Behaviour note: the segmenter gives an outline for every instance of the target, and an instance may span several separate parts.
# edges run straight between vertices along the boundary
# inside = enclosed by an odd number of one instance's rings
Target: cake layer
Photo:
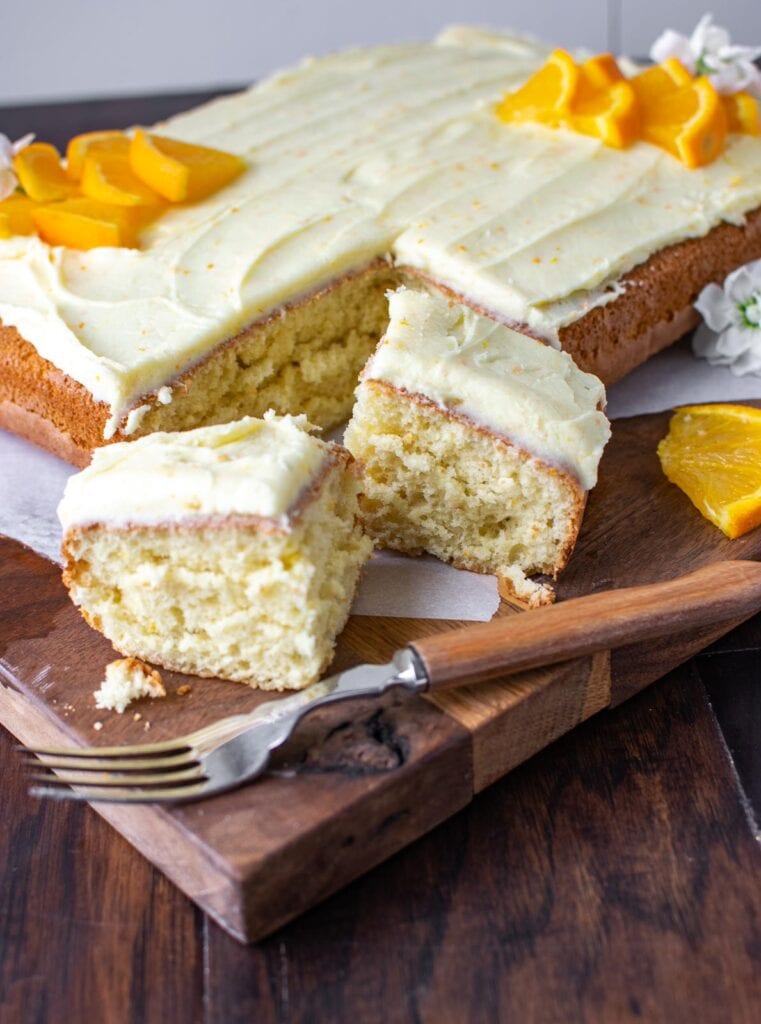
[[[327,468],[336,463],[338,449],[309,434],[305,418],[267,416],[263,419],[248,418],[232,423],[173,434],[153,433],[134,442],[109,445],[95,451],[89,467],[69,479],[57,513],[64,530],[99,523],[114,528],[173,523],[188,524],[231,517],[251,517],[281,531],[288,528],[292,519],[315,493]]]
[[[0,319],[110,411],[104,434],[117,430],[147,394],[156,393],[222,343],[299,295],[387,253],[465,296],[471,303],[557,343],[564,331],[594,310],[619,302],[622,275],[672,243],[704,235],[725,220],[740,226],[746,213],[761,205],[761,140],[733,135],[723,155],[713,164],[692,172],[658,148],[641,142],[621,152],[590,138],[537,125],[503,125],[492,115],[493,102],[535,70],[547,51],[533,44],[461,29],[434,43],[356,51],[306,63],[250,90],[173,119],[158,130],[176,138],[216,146],[245,156],[250,168],[235,183],[205,201],[168,212],[143,234],[141,250],[96,249],[85,253],[50,248],[35,238],[0,239]]]
[[[363,372],[363,381],[381,380],[408,394],[424,396],[441,408],[453,412],[533,453],[550,465],[571,473],[585,491],[596,483],[597,466],[611,430],[603,411],[606,391],[598,378],[579,370],[569,355],[526,335],[514,331],[436,293],[403,287],[389,296],[390,321],[385,336]],[[345,441],[351,451],[353,428],[350,424]]]

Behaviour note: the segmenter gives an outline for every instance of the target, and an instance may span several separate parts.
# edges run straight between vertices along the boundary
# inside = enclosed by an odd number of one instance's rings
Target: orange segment
[[[624,77],[613,55],[609,53],[605,53],[588,58],[580,67],[580,79],[577,99],[582,100],[586,98],[584,92],[595,92],[606,89],[617,82],[623,81]]]
[[[740,405],[717,404],[682,407],[671,418],[668,435],[658,445],[658,455],[665,475],[684,492],[703,515],[731,538],[736,538],[761,524],[761,410]]]
[[[755,98],[747,92],[739,92],[734,94],[723,96],[722,100],[727,117],[728,131],[755,136],[761,135],[761,120],[759,116],[759,107]]]
[[[68,177],[62,165],[59,153],[53,146],[45,143],[33,143],[20,151],[14,158],[14,168],[21,186],[30,198],[39,202],[49,202],[65,198],[75,193],[76,187]]]
[[[134,244],[137,231],[142,223],[139,212],[133,208],[107,204],[88,198],[74,198],[61,202],[36,208],[33,212],[34,222],[42,239],[52,245],[60,245],[75,249],[89,249],[100,246],[130,246]]]
[[[102,202],[125,206],[154,206],[162,201],[160,196],[143,182],[134,172],[129,161],[128,151],[121,154],[97,149],[93,152],[92,147],[85,160],[81,183],[81,188],[84,195]]]
[[[78,180],[82,177],[85,161],[87,156],[96,152],[128,156],[130,140],[122,131],[97,131],[77,135],[69,141],[66,152],[67,172],[71,178]]]
[[[506,93],[495,109],[497,116],[504,122],[540,121],[546,124],[557,124],[570,112],[570,106],[579,84],[579,69],[571,55],[564,50],[558,48],[550,56],[544,65],[519,88],[513,92]]]
[[[630,145],[637,139],[639,130],[639,110],[634,93],[628,82],[622,80],[614,83],[603,90],[591,94],[583,101],[574,104],[569,126],[585,134],[598,138],[606,144],[616,148],[625,148]]]
[[[244,161],[236,155],[151,134],[138,130],[131,141],[130,158],[133,170],[141,180],[160,195],[173,202],[201,199],[220,189],[242,173],[246,166]]]
[[[0,202],[0,237],[7,238],[16,235],[30,235],[35,233],[35,226],[32,214],[35,204],[27,195],[15,194]]]
[[[727,132],[727,117],[720,96],[706,77],[699,77],[690,83],[662,96],[658,103],[650,103],[643,109],[641,135],[644,140],[659,146],[678,158],[689,168],[700,167],[714,160],[722,152]]]
[[[691,84],[693,80],[689,71],[675,58],[669,58],[665,61],[645,70],[630,79],[629,82],[642,109],[643,116],[646,116],[653,105],[657,105],[663,96],[675,92],[678,88]]]

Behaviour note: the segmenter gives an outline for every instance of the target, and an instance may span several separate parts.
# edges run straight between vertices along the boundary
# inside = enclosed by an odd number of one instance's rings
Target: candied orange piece
[[[727,117],[728,131],[755,136],[761,135],[761,121],[759,115],[759,107],[755,98],[747,92],[740,92],[721,97]]]
[[[709,80],[704,76],[693,80],[688,84],[662,96],[659,102],[648,104],[642,112],[641,138],[659,146],[679,159],[688,168],[700,167],[716,159],[723,149],[727,131],[727,118],[721,98]]]
[[[579,86],[575,99],[583,101],[587,97],[585,93],[606,89],[616,83],[625,80],[623,75],[614,56],[608,52],[588,58],[581,66]]]
[[[635,95],[629,83],[623,80],[610,84],[606,89],[598,91],[582,102],[574,103],[569,126],[580,132],[601,139],[605,144],[617,148],[625,148],[637,139],[639,130],[639,110]]]
[[[81,182],[81,188],[84,195],[102,202],[125,206],[154,206],[163,201],[161,197],[135,174],[130,164],[128,151],[120,154],[101,150],[91,151],[85,159]]]
[[[134,208],[103,203],[90,198],[78,197],[49,205],[39,206],[33,211],[33,218],[41,238],[50,245],[60,245],[75,249],[89,249],[100,246],[134,246],[137,231],[143,222]]]
[[[664,472],[668,479],[682,489],[702,514],[733,540],[761,524],[761,410],[750,407],[730,404],[683,406],[672,417],[667,435],[658,445],[658,455]]]
[[[66,152],[67,172],[72,179],[79,180],[82,176],[86,157],[96,152],[128,156],[130,140],[127,135],[120,131],[114,131],[108,130],[91,132],[78,135],[69,141]]]
[[[505,95],[495,108],[496,115],[504,122],[540,121],[546,124],[557,126],[570,111],[570,106],[579,84],[579,69],[569,52],[556,48],[541,68],[516,90]]]
[[[31,143],[14,156],[13,164],[20,184],[29,197],[38,202],[49,202],[65,198],[74,194],[77,188],[68,177],[61,163],[60,155],[54,146],[44,143]]]
[[[233,154],[207,147],[190,144],[161,136],[153,135],[138,129],[131,140],[130,157],[133,170],[140,179],[157,193],[172,202],[193,201],[206,197],[229,183],[242,173],[246,165],[244,160]]]
[[[13,194],[0,202],[0,237],[7,238],[16,235],[29,235],[34,234],[36,230],[32,215],[35,204],[27,195]]]

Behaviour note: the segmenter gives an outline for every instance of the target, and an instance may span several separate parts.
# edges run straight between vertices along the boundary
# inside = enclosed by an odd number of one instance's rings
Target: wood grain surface
[[[761,617],[755,617],[641,695],[585,724],[520,766],[423,838],[254,947],[239,946],[88,808],[29,801],[9,735],[0,731],[3,827],[0,831],[0,1022],[51,1022],[336,1022],[588,1021],[755,1022],[761,1014],[758,815],[761,811],[758,668],[761,651]],[[567,712],[553,722],[552,711],[567,701],[580,721],[611,699],[610,659],[604,654],[587,665],[565,665],[567,686],[529,679],[442,694],[436,703],[472,731],[473,767],[483,784],[530,756],[517,730],[501,744],[491,710],[511,706],[514,720],[543,726],[545,744],[557,736]],[[634,492],[654,486],[653,463],[635,458],[626,477],[632,484],[603,526],[605,480],[588,511],[581,546],[560,591],[592,592],[614,584],[608,558],[614,542],[625,549],[633,533],[651,540],[665,525],[681,551],[689,544],[691,568],[705,559],[707,525],[686,505],[689,527],[655,523]],[[30,129],[61,146],[74,131],[150,122],[201,100],[194,96],[34,107],[0,112],[2,128],[15,138]],[[678,662],[712,638],[710,632],[614,654],[613,701],[626,699],[667,658]],[[376,620],[352,623],[348,633],[357,657],[396,642]],[[662,558],[628,558],[625,584],[642,583],[668,571]],[[42,635],[58,614],[43,600],[26,612],[26,625]],[[582,669],[590,683],[585,704],[567,696]],[[653,439],[632,428],[630,443],[646,454]],[[13,585],[13,569],[0,580],[0,595]],[[389,758],[385,743],[373,754]]]

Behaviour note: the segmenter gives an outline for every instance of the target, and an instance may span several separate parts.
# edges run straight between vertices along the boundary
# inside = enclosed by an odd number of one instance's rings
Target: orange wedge
[[[130,140],[122,131],[97,131],[77,135],[69,141],[66,152],[67,174],[76,181],[82,177],[86,157],[94,152],[128,156]]]
[[[130,164],[128,151],[120,154],[91,147],[90,151],[85,159],[81,182],[81,189],[84,195],[102,202],[124,206],[154,206],[162,202],[162,198],[136,175]]]
[[[651,107],[656,106],[664,96],[672,93],[683,86],[690,85],[694,79],[690,73],[677,58],[669,58],[662,63],[646,69],[629,80],[644,116],[647,117]]]
[[[569,53],[561,49],[556,49],[542,67],[514,92],[506,93],[495,109],[497,116],[504,122],[540,121],[550,125],[558,125],[568,114],[579,84],[579,68]]]
[[[606,89],[617,82],[623,81],[624,77],[613,55],[609,53],[605,53],[588,58],[581,66],[579,87],[577,93],[577,100],[582,101],[587,97],[584,93],[595,92]]]
[[[35,226],[32,214],[35,204],[28,196],[16,194],[8,197],[0,202],[0,237],[7,238],[16,235],[30,235],[35,233]]]
[[[679,159],[687,168],[696,168],[711,162],[721,153],[725,142],[727,130],[727,116],[720,96],[707,78],[702,76],[689,83],[663,95],[658,103],[648,104],[642,112],[641,138],[659,146]]]
[[[74,198],[44,206],[39,206],[32,212],[33,219],[41,238],[49,244],[84,250],[102,246],[133,246],[137,232],[142,223],[138,209],[104,203],[88,198]]]
[[[158,194],[173,202],[192,201],[202,199],[223,187],[241,174],[245,168],[245,161],[236,155],[206,147],[194,145],[137,130],[131,142],[130,157],[132,167],[137,176]]]
[[[658,445],[658,455],[665,475],[685,493],[702,514],[733,540],[761,524],[761,409],[729,404],[684,406],[672,417],[667,435]]]
[[[28,197],[39,202],[50,202],[65,198],[74,194],[77,188],[68,177],[61,163],[60,155],[54,146],[44,143],[33,143],[24,148],[15,156],[13,161],[18,180]]]
[[[740,92],[721,97],[727,117],[728,131],[755,136],[761,135],[761,120],[759,116],[759,105],[755,98],[747,92]]]
[[[635,95],[628,82],[620,80],[574,104],[569,123],[572,128],[585,134],[598,138],[606,144],[615,148],[626,148],[637,139],[639,131],[639,110]]]

